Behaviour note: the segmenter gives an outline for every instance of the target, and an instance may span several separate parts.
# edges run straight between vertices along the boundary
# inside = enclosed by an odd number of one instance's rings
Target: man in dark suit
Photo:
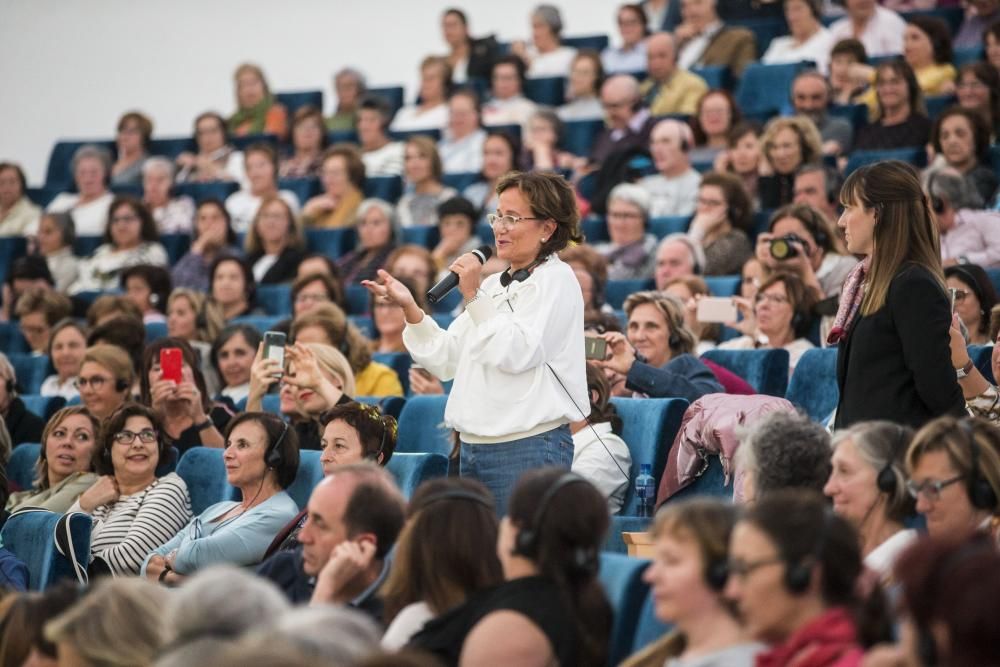
[[[601,87],[601,102],[604,109],[606,126],[597,137],[592,147],[588,163],[595,168],[599,168],[611,155],[637,148],[645,148],[649,142],[649,137],[654,121],[648,110],[642,106],[639,83],[632,76],[623,74],[611,77]]]

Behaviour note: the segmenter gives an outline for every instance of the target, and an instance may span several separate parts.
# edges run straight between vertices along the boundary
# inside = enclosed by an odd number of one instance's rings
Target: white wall
[[[123,0],[0,0],[0,158],[22,163],[32,185],[41,185],[51,145],[60,138],[111,138],[118,116],[127,109],[138,108],[153,118],[156,136],[176,136],[190,133],[193,118],[207,108],[229,113],[234,105],[231,76],[236,64],[247,59],[263,66],[274,91],[324,88],[327,107],[331,107],[330,73],[345,65],[356,65],[368,74],[370,85],[406,84],[413,92],[419,60],[429,53],[444,53],[438,20],[445,6],[461,6],[469,16],[473,34],[496,33],[503,41],[529,36],[529,13],[538,0],[518,0],[449,2],[445,0]],[[562,0],[566,35],[613,33],[616,2],[612,0]]]

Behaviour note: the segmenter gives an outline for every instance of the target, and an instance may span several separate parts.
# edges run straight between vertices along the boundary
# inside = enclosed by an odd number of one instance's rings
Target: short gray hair
[[[832,437],[832,449],[836,450],[839,445],[848,440],[852,441],[861,459],[878,473],[888,466],[895,480],[895,487],[893,493],[887,494],[885,511],[890,520],[901,522],[915,512],[914,500],[907,491],[905,484],[907,480],[905,457],[914,434],[912,429],[889,421],[878,420],[857,423],[848,428],[837,431]]]
[[[767,414],[741,433],[741,443],[736,456],[737,468],[753,476],[757,501],[764,495],[781,489],[804,488],[821,492],[829,477],[831,469],[831,452],[830,435],[820,424],[811,421],[807,415],[785,411],[778,411]]]
[[[563,23],[559,9],[555,6],[550,4],[540,4],[534,10],[531,16],[540,18],[550,29],[554,35],[559,36],[563,29]]]
[[[979,193],[969,184],[968,180],[955,169],[951,167],[943,167],[929,170],[925,182],[925,188],[930,196],[939,198],[947,202],[948,206],[954,210],[983,208],[984,203]]]
[[[162,156],[154,156],[146,159],[142,166],[142,173],[144,177],[157,169],[167,173],[172,179],[175,171],[175,166],[173,162]]]
[[[344,67],[336,72],[334,76],[334,80],[343,76],[350,76],[355,80],[359,88],[359,94],[364,94],[367,89],[366,79],[363,73],[358,69],[350,67]]]
[[[701,275],[706,264],[706,257],[701,244],[685,233],[681,232],[675,232],[668,235],[661,240],[657,247],[657,255],[666,246],[671,243],[680,243],[686,246],[691,256],[695,275]]]
[[[282,640],[297,648],[300,653],[338,664],[351,664],[378,649],[381,633],[372,619],[359,611],[339,606],[298,607],[279,617],[255,639],[264,644]]]
[[[376,209],[382,212],[388,219],[392,230],[393,238],[397,243],[401,240],[402,234],[400,225],[396,210],[389,202],[379,198],[367,198],[362,201],[358,207],[355,219],[360,223],[364,218],[372,209]]]
[[[639,185],[631,183],[620,183],[613,188],[608,196],[608,206],[612,201],[617,200],[630,204],[639,208],[644,219],[648,221],[651,202],[651,197],[648,191]]]
[[[80,161],[90,158],[98,160],[104,169],[106,178],[110,176],[112,164],[111,154],[109,150],[103,147],[93,144],[87,144],[80,147],[74,154],[71,160],[71,169],[74,174]]]

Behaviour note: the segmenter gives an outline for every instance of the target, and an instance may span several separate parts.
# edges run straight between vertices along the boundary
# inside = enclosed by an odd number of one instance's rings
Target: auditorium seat
[[[406,352],[396,352],[394,353],[373,353],[372,360],[390,367],[398,376],[403,387],[404,395],[408,395],[410,390],[409,383],[409,376],[408,372],[412,362],[410,355]]]
[[[787,23],[783,16],[775,17],[749,18],[734,19],[726,22],[735,27],[742,27],[748,29],[754,34],[758,53],[762,54],[766,52],[771,41],[777,37],[788,35],[789,31]]]
[[[403,187],[402,180],[399,176],[384,176],[380,177],[370,177],[365,179],[364,188],[364,195],[368,198],[377,198],[382,199],[394,205],[397,203],[402,194]]]
[[[900,12],[900,14],[904,20],[908,20],[912,17],[917,16],[931,16],[940,18],[946,22],[949,26],[952,34],[957,33],[964,17],[962,8],[959,4],[955,4],[944,7],[938,7]]]
[[[691,216],[665,216],[650,218],[648,225],[648,232],[654,234],[659,240],[673,233],[686,233],[691,220]]]
[[[418,129],[416,130],[398,130],[389,132],[390,138],[395,141],[405,141],[412,137],[420,136],[424,136],[429,138],[436,142],[440,141],[442,136],[441,130],[437,129]]]
[[[793,80],[798,72],[811,67],[811,63],[799,63],[766,65],[754,62],[747,65],[742,74],[735,95],[738,104],[744,115],[776,112],[786,104]]]
[[[34,355],[30,353],[12,353],[7,356],[14,368],[18,386],[23,393],[30,394],[38,394],[42,384],[49,373],[50,361],[48,355]]]
[[[184,452],[177,465],[176,472],[186,483],[190,497],[192,513],[197,517],[209,506],[232,498],[233,487],[228,484],[223,456],[224,449],[208,447],[193,447]]]
[[[928,119],[934,120],[943,112],[947,109],[957,104],[957,97],[954,95],[938,95],[936,96],[926,96],[924,99],[927,110]]]
[[[845,176],[849,175],[859,167],[886,160],[900,160],[911,164],[919,168],[925,167],[927,163],[926,152],[923,146],[893,149],[864,151],[855,151],[850,154],[845,169]]]
[[[270,145],[277,150],[279,142],[277,135],[266,133],[251,134],[240,136],[231,136],[230,141],[234,147],[244,152],[249,146],[262,143]]]
[[[545,77],[541,78],[529,78],[524,81],[523,92],[525,97],[539,105],[551,107],[557,107],[563,105],[566,86],[566,77]]]
[[[279,189],[293,192],[298,199],[300,206],[304,206],[307,201],[314,196],[320,193],[322,189],[320,181],[316,178],[290,178],[280,179],[278,185]]]
[[[856,132],[868,122],[868,107],[864,104],[851,104],[847,105],[832,105],[829,109],[830,116],[841,118],[850,122]]]
[[[294,482],[286,490],[296,503],[300,510],[305,509],[313,489],[324,477],[324,473],[320,459],[322,452],[318,450],[303,450],[299,451],[299,465]]]
[[[614,309],[621,309],[628,296],[636,292],[654,289],[654,285],[652,280],[640,279],[632,279],[628,280],[609,280],[606,285],[605,290],[605,301]]]
[[[435,314],[440,314],[449,315],[462,304],[463,298],[460,290],[456,289],[450,292],[431,306]]]
[[[251,326],[255,328],[262,333],[273,329],[274,326],[281,321],[284,317],[273,316],[269,315],[248,315],[235,318],[229,324],[243,324]]]
[[[561,37],[562,45],[576,49],[591,49],[599,53],[609,46],[609,37],[604,34],[597,35],[589,35],[570,37]]]
[[[447,329],[455,319],[450,313],[440,313],[436,312],[431,315],[432,319],[443,329]]]
[[[562,146],[569,152],[578,156],[585,156],[589,155],[592,145],[604,127],[604,120],[579,120],[575,121],[568,121],[564,124],[562,138]]]
[[[36,466],[42,446],[37,443],[23,443],[13,448],[6,469],[7,476],[12,485],[21,490],[28,490],[33,488],[36,474]]]
[[[187,234],[164,234],[160,236],[160,242],[164,247],[167,252],[169,263],[171,266],[177,263],[190,249],[191,237]]]
[[[304,90],[302,91],[274,92],[274,96],[277,101],[285,106],[287,111],[289,129],[292,124],[292,119],[299,108],[310,105],[322,112],[324,107],[323,102],[323,90]]]
[[[617,665],[630,654],[633,644],[635,630],[644,601],[648,595],[649,587],[641,578],[649,564],[648,560],[629,557],[623,554],[601,553],[600,558],[599,579],[613,611],[613,619],[609,643],[609,665]]]
[[[436,453],[448,456],[452,449],[452,430],[443,426],[445,406],[448,397],[444,395],[420,395],[409,397],[400,414],[396,451],[409,453],[418,452]]]
[[[313,229],[305,229],[307,251],[323,254],[332,259],[338,258],[350,251],[355,245],[356,234],[354,228]]]
[[[839,392],[836,376],[837,348],[816,348],[807,350],[800,358],[789,381],[786,397],[792,403],[806,412],[812,420],[824,423],[836,408],[839,400]]]
[[[41,591],[62,580],[78,580],[73,563],[69,558],[60,554],[56,545],[55,532],[62,515],[38,508],[12,514],[7,520],[0,533],[3,545],[26,565],[29,573],[28,588],[33,591]],[[90,517],[81,513],[71,513],[68,517],[70,539],[69,544],[76,559],[76,564],[85,572],[90,559],[90,541],[92,522]]]
[[[401,86],[385,86],[387,87],[368,88],[365,94],[380,97],[390,105],[392,116],[403,106],[404,100],[404,88]]]
[[[266,284],[257,286],[256,298],[259,306],[263,308],[267,315],[271,316],[288,317],[292,314],[291,287],[289,284]]]
[[[968,345],[968,351],[971,359],[976,367],[990,383],[995,384],[996,382],[992,369],[991,357],[993,349],[993,345]]]
[[[521,125],[517,124],[505,124],[501,125],[484,125],[483,128],[487,133],[502,133],[520,140],[521,139],[522,131]]]
[[[198,149],[192,136],[183,136],[181,137],[162,137],[151,139],[149,146],[149,150],[151,155],[166,157],[173,161],[182,153],[186,151],[190,152],[194,152]]]
[[[703,276],[711,294],[717,297],[725,297],[738,295],[740,286],[742,281],[742,277],[738,275],[720,275],[716,276]]]
[[[479,172],[454,172],[443,174],[442,181],[443,184],[454,189],[460,193],[467,187],[480,180],[481,177]],[[511,126],[500,126],[500,129],[504,131]],[[489,131],[494,131],[498,128],[488,128]]]
[[[39,394],[26,394],[19,395],[25,406],[28,411],[40,417],[46,421],[58,410],[67,404],[65,398],[58,396],[43,396]]]
[[[371,293],[363,286],[359,284],[348,284],[345,289],[345,296],[347,304],[347,313],[353,315],[360,315],[369,314],[370,308]]]
[[[411,498],[416,489],[424,482],[431,479],[447,477],[449,461],[446,455],[438,453],[394,452],[386,465],[387,470],[393,475],[400,489],[407,500]]]
[[[651,589],[643,602],[635,628],[631,653],[635,654],[665,636],[672,630],[672,626],[661,621],[655,616],[655,600]]]
[[[87,257],[93,254],[96,249],[104,242],[102,236],[86,236],[76,236],[73,245],[73,253],[78,257]]]
[[[608,241],[609,239],[606,222],[603,217],[592,216],[581,220],[580,225],[581,232],[584,236],[586,243],[595,244]]]
[[[261,407],[262,411],[277,415],[287,420],[280,410],[280,395],[276,393],[269,393],[262,398]]]
[[[87,141],[69,140],[57,141],[50,152],[47,168],[45,182],[46,188],[62,191],[69,191],[75,188],[72,174],[71,163],[73,156],[79,148],[85,145],[95,145],[110,151],[114,151],[114,142],[109,139],[106,140],[91,140]]]
[[[674,398],[612,398],[611,401],[623,422],[622,438],[628,446],[632,459],[628,482],[621,515],[634,516],[638,514],[638,500],[635,495],[632,481],[638,476],[641,464],[650,464],[658,487],[660,479],[666,466],[668,453],[673,442],[688,404],[686,400]]]
[[[36,187],[26,187],[25,194],[31,202],[43,209],[45,209],[48,205],[62,190],[58,188]]]
[[[8,354],[15,353],[23,353],[28,352],[28,346],[26,341],[21,333],[17,323],[11,322],[0,322],[0,349]],[[3,269],[7,268],[4,265]]]
[[[174,186],[174,192],[176,196],[185,195],[189,196],[197,202],[200,202],[207,199],[217,199],[224,202],[228,196],[239,190],[239,184],[235,182],[225,181],[210,181],[206,182],[193,182],[181,183]]]
[[[437,244],[440,239],[439,229],[437,225],[416,225],[402,228],[402,243],[417,245],[432,250]]]
[[[352,129],[348,130],[336,130],[327,132],[327,144],[330,146],[340,143],[360,144],[359,139],[356,131]]]
[[[145,330],[145,342],[148,345],[160,338],[168,336],[168,328],[166,322],[149,322],[144,324]]]
[[[722,89],[731,90],[732,86],[732,77],[728,67],[719,65],[712,66],[694,67],[689,70],[703,79],[707,84],[709,89]]]
[[[789,355],[787,350],[779,349],[729,350],[715,349],[704,352],[702,357],[722,366],[743,378],[759,393],[780,397],[784,397],[788,385]]]
[[[383,397],[375,396],[355,396],[354,398],[357,402],[377,406],[383,414],[392,416],[398,420],[403,407],[406,402],[406,398],[395,396],[387,396]]]

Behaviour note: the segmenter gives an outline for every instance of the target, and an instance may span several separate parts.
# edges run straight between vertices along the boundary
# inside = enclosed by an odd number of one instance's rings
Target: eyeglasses
[[[962,302],[968,297],[969,293],[967,290],[962,289],[958,288],[960,289],[955,289],[954,293],[956,302]]]
[[[102,376],[93,376],[89,378],[83,377],[79,377],[75,380],[74,384],[77,389],[86,389],[88,385],[95,390],[99,390],[107,383],[109,383],[112,379]]]
[[[913,480],[909,480],[906,484],[907,491],[912,498],[918,499],[922,494],[927,501],[935,502],[939,499],[943,489],[965,479],[965,475],[959,475],[946,480],[940,481],[927,480],[918,484]]]
[[[142,443],[149,444],[157,441],[157,431],[150,429],[143,429],[137,433],[127,430],[119,431],[114,437],[116,443],[131,445],[137,437]]]
[[[321,294],[298,294],[295,299],[295,303],[318,303],[331,301],[328,296]]]
[[[778,305],[783,304],[789,304],[789,298],[783,295],[762,293],[758,293],[754,299],[755,304],[759,304],[765,301]]]
[[[777,557],[768,558],[755,561],[729,560],[726,568],[729,575],[743,579],[747,578],[749,575],[759,568],[784,562],[782,558]]]
[[[540,220],[544,218],[532,217],[516,216],[509,214],[501,216],[496,214],[489,214],[486,216],[488,222],[493,229],[498,229],[508,230],[512,229],[519,223],[524,220]]]
[[[727,203],[723,200],[700,197],[698,197],[696,201],[697,205],[705,207],[717,207],[725,205]]]
[[[139,220],[138,216],[130,214],[125,215],[113,216],[110,220],[111,224],[125,223],[129,223],[134,222]]]

